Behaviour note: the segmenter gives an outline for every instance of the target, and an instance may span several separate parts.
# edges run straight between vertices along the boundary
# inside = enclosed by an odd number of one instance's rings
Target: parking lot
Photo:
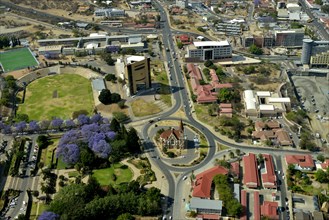
[[[298,194],[293,196],[293,207],[294,212],[298,212],[302,211],[305,212],[312,212],[316,210],[315,205],[313,200],[313,196],[309,196],[303,195]]]
[[[301,107],[308,112],[311,119],[311,123],[314,133],[314,134],[319,133],[320,135],[319,139],[323,144],[328,141],[329,129],[329,81],[325,77],[305,76],[295,76],[297,75],[291,77],[295,85],[298,97],[301,103]]]

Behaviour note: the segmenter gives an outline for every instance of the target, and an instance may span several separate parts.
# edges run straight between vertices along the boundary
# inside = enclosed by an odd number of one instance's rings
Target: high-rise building
[[[128,82],[129,95],[133,95],[137,93],[138,91],[146,89],[151,88],[151,84],[150,63],[150,58],[147,58],[143,56],[130,56],[126,58],[125,67],[125,78]]]
[[[297,29],[295,30],[287,30],[281,31],[283,30],[278,30],[274,32],[275,36],[275,44],[276,46],[293,47],[301,47],[303,44],[304,34],[304,30],[302,29]]]
[[[310,39],[304,39],[303,42],[303,47],[301,59],[301,63],[304,64],[309,64],[311,68],[312,67],[323,67],[328,68],[329,66],[329,41],[314,41]]]

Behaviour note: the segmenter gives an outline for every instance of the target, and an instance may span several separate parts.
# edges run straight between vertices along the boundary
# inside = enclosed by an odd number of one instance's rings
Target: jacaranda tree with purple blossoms
[[[51,127],[55,128],[56,129],[60,129],[63,123],[63,120],[59,118],[54,118],[56,119],[53,119],[51,123]]]
[[[80,154],[80,150],[77,144],[68,144],[59,146],[58,147],[56,152],[58,158],[59,156],[65,163],[70,164],[74,164],[78,162]]]
[[[59,215],[58,215],[55,213],[49,211],[45,211],[39,216],[38,220],[57,220],[59,219]]]
[[[33,132],[34,131],[39,131],[40,129],[40,128],[37,121],[30,121],[29,123],[28,130]]]
[[[23,132],[27,127],[27,125],[25,121],[22,121],[16,124],[15,125],[15,130],[18,132]]]

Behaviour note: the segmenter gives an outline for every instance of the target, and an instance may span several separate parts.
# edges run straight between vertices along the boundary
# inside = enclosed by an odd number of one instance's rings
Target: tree
[[[135,130],[132,126],[127,133],[127,138],[126,140],[128,148],[130,152],[136,153],[140,152],[141,149],[140,148],[139,137],[137,133],[136,128]]]
[[[198,27],[197,30],[201,32],[205,32],[206,30],[202,27]]]
[[[79,147],[75,144],[67,144],[65,145],[58,145],[57,149],[56,150],[56,156],[57,158],[61,158],[65,163],[70,164],[75,164],[78,160],[80,155],[80,151]]]
[[[183,48],[183,43],[179,41],[178,43],[177,41],[177,46],[180,50],[181,49]]]
[[[124,109],[125,107],[125,100],[121,100],[117,103],[120,109]]]
[[[325,160],[325,158],[323,154],[319,154],[317,157],[317,160],[321,161],[323,163]]]
[[[110,97],[112,98],[110,99],[111,101],[109,102],[114,103],[119,103],[117,102],[121,101],[121,97],[120,94],[116,93],[112,93]]]
[[[327,3],[326,5],[322,5],[321,7],[321,11],[324,13],[329,14],[329,6]]]
[[[63,120],[59,118],[56,118],[52,120],[51,125],[52,127],[56,129],[60,129],[63,123]]]
[[[257,159],[258,163],[264,163],[264,158],[262,154],[258,154],[257,158],[258,157]]]
[[[116,132],[120,131],[121,127],[120,124],[116,118],[113,118],[110,124],[110,129],[115,132]]]
[[[40,129],[40,128],[37,121],[30,121],[29,123],[28,130],[32,132],[35,131],[39,131]]]
[[[318,169],[316,173],[315,174],[315,178],[318,182],[323,183],[328,183],[329,181],[329,177],[328,173],[322,170],[323,169]]]
[[[103,52],[101,55],[101,57],[108,65],[113,66],[115,62],[115,60],[113,60],[110,53]]]
[[[234,158],[235,157],[234,152],[230,151],[229,154],[230,158]]]
[[[103,89],[100,93],[98,97],[99,101],[104,104],[107,105],[107,104],[111,104],[111,94],[110,90],[106,89]]]
[[[29,121],[29,116],[26,114],[17,114],[15,118],[15,121],[18,122],[24,121],[24,122],[28,123]]]
[[[32,195],[37,198],[39,195],[39,191],[36,190],[32,192]]]
[[[135,217],[133,216],[129,213],[126,213],[119,215],[117,219],[118,220],[135,220]]]
[[[110,81],[114,83],[116,82],[117,78],[114,74],[108,74],[105,76],[105,80],[108,81]]]
[[[211,60],[207,60],[204,62],[204,66],[209,67],[213,65],[213,62]]]
[[[249,52],[256,55],[262,55],[263,54],[263,50],[255,45],[256,44],[251,45],[249,48]]]
[[[27,219],[25,215],[23,214],[19,214],[17,219],[20,220],[26,220]]]
[[[240,149],[236,149],[235,151],[238,156],[240,156],[241,152]]]
[[[315,0],[315,3],[319,5],[323,5],[323,1],[321,0]]]

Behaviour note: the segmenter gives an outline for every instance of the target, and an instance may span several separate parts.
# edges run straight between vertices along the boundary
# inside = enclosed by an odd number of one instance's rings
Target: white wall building
[[[232,48],[228,41],[201,41],[199,42],[195,42],[187,47],[187,53],[185,57],[187,61],[201,61],[210,60],[227,59],[231,59],[232,57]]]
[[[94,13],[95,16],[98,17],[124,17],[125,15],[125,11],[120,9],[113,8],[110,8],[106,9],[96,9]]]

